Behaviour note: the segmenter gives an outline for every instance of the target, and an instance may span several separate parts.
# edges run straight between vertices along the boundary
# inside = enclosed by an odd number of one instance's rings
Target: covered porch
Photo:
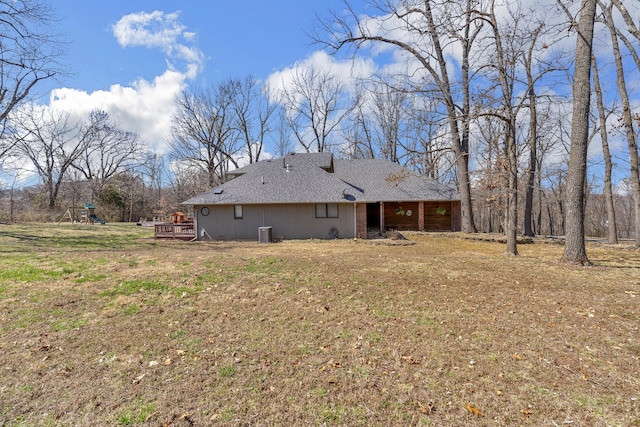
[[[367,229],[371,230],[376,229],[382,232],[389,230],[410,231],[425,231],[429,232],[460,231],[460,201],[412,201],[410,202],[382,202],[366,204],[366,217]]]

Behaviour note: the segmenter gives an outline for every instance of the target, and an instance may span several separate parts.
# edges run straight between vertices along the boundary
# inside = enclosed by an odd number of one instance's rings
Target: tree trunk
[[[584,197],[586,177],[590,103],[591,83],[591,66],[592,46],[596,5],[596,0],[583,0],[577,27],[577,35],[573,90],[573,108],[571,141],[566,193],[566,236],[564,252],[562,262],[583,265],[590,264],[586,252],[584,230]]]
[[[509,255],[518,255],[517,244],[517,237],[518,193],[517,189],[518,185],[518,173],[517,150],[515,136],[515,118],[513,118],[507,125],[507,137],[506,146],[508,162],[508,193],[506,230],[507,240],[505,253]]]
[[[542,234],[542,202],[543,198],[542,181],[542,174],[539,172],[543,169],[540,167],[538,167],[537,182],[537,199],[538,203],[537,210],[536,231],[538,235]],[[539,165],[541,165],[540,158],[539,161]]]
[[[507,184],[508,188],[506,209],[505,232],[507,239],[505,253],[511,255],[517,256],[517,228],[518,222],[517,217],[518,209],[517,205],[518,199],[518,156],[516,142],[516,126],[517,108],[513,104],[513,82],[508,74],[508,70],[516,65],[509,63],[503,43],[502,35],[497,20],[495,9],[495,4],[491,3],[491,12],[486,16],[492,27],[496,52],[495,59],[502,101],[500,108],[503,112],[497,115],[504,123],[506,133],[505,138],[505,152],[507,163]]]
[[[607,218],[607,242],[610,244],[618,244],[617,229],[613,197],[612,184],[611,178],[612,174],[612,167],[611,154],[609,149],[607,127],[606,123],[607,117],[604,108],[603,97],[595,55],[592,57],[593,79],[600,124],[600,129],[605,167],[605,172],[603,181],[604,191],[604,195]]]
[[[528,73],[529,85],[529,98],[530,124],[529,147],[529,166],[527,172],[527,182],[525,198],[524,217],[524,236],[534,237],[533,224],[533,204],[537,159],[537,116],[536,99],[533,87],[533,81],[530,73]]]
[[[617,84],[622,104],[622,122],[624,126],[628,146],[630,163],[632,195],[634,201],[635,227],[635,238],[634,247],[640,247],[640,181],[638,148],[631,110],[630,102],[626,85],[621,52],[620,51],[616,28],[613,21],[611,10],[612,4],[609,9],[605,9],[607,27],[610,33],[613,53],[616,65]]]
[[[471,188],[469,176],[469,165],[468,167],[469,155],[468,148],[462,147],[459,149],[454,151],[457,157],[458,179],[458,186],[461,202],[461,231],[468,233],[476,233],[476,229],[473,218],[473,211],[471,197]],[[454,140],[454,148],[456,143]]]
[[[470,98],[470,79],[469,75],[470,71],[469,58],[471,47],[476,35],[470,36],[470,30],[472,22],[472,11],[473,9],[471,1],[467,1],[464,33],[464,37],[462,41],[463,47],[461,73],[463,97],[462,127],[463,129],[460,144],[460,151],[457,162],[458,170],[459,192],[461,197],[462,225],[462,231],[469,233],[473,233],[477,232],[474,222],[469,174],[469,142],[471,113]]]

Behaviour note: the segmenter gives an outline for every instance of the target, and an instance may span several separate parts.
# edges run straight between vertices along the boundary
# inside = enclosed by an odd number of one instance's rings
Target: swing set
[[[98,217],[95,213],[95,206],[88,203],[81,207],[72,206],[68,208],[63,216],[58,223],[59,224],[67,218],[71,223],[76,223],[99,224],[104,225],[105,221]]]

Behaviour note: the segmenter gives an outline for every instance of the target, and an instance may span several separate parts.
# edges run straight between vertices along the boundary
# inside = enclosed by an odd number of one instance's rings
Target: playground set
[[[63,216],[58,223],[58,224],[67,218],[71,223],[76,223],[99,224],[104,225],[105,221],[98,217],[95,213],[95,206],[89,203],[85,203],[83,207],[78,207],[72,206],[68,208]]]

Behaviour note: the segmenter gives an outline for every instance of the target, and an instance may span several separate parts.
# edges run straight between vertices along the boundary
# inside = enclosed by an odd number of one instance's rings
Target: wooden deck
[[[161,224],[155,224],[155,239],[167,239],[190,240],[194,239],[196,236],[194,227],[194,223],[181,223],[177,224],[171,223],[165,223]]]

